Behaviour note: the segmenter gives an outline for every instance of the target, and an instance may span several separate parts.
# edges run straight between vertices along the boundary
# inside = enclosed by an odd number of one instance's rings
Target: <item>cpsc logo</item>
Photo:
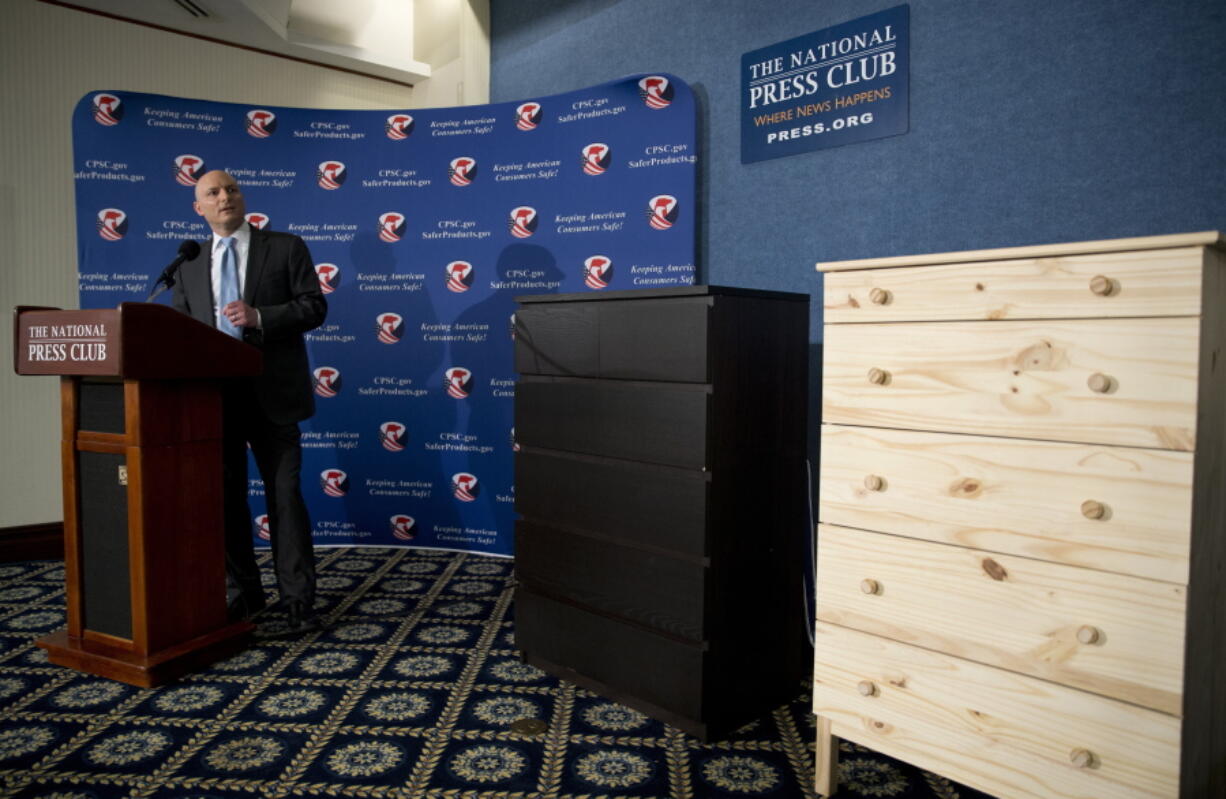
[[[584,282],[587,287],[593,289],[603,289],[608,287],[613,275],[613,267],[611,259],[602,255],[594,255],[584,260]]]
[[[267,138],[273,135],[277,126],[276,116],[273,112],[262,109],[254,109],[246,113],[245,126],[246,132],[251,136],[257,138]]]
[[[173,175],[177,183],[186,186],[192,186],[196,185],[200,176],[204,170],[205,161],[200,157],[192,154],[181,154],[174,159]]]
[[[582,152],[583,158],[583,172],[588,175],[599,175],[605,173],[610,165],[611,157],[611,148],[605,143],[591,143],[584,147]]]
[[[675,224],[678,213],[678,202],[675,197],[668,195],[658,195],[650,200],[648,204],[647,213],[651,227],[658,230],[665,230],[670,228]]]
[[[478,479],[474,474],[461,472],[452,476],[452,486],[453,494],[456,499],[467,502],[471,502],[476,500],[479,493]]]
[[[457,399],[466,399],[470,395],[473,376],[471,371],[463,367],[451,367],[445,371],[445,385],[448,396]]]
[[[392,344],[399,342],[403,334],[403,319],[399,314],[389,312],[379,314],[376,318],[376,326],[377,338],[381,343]]]
[[[260,514],[254,518],[254,522],[258,538],[264,541],[271,541],[271,534],[269,516],[266,514]]]
[[[380,215],[378,219],[378,235],[380,240],[389,243],[399,242],[404,234],[406,219],[404,215],[397,212],[387,212]]]
[[[118,125],[124,114],[121,98],[109,93],[98,93],[92,99],[92,116],[97,123],[106,126]]]
[[[329,366],[321,366],[313,370],[313,384],[315,394],[321,397],[328,398],[337,396],[340,392],[342,384],[341,372],[337,368]]]
[[[329,190],[338,190],[347,178],[347,170],[344,163],[337,161],[326,161],[319,164],[316,174],[318,185],[322,188]]]
[[[674,95],[674,91],[669,80],[661,76],[648,76],[639,81],[639,94],[648,108],[655,109],[667,108],[672,102]]]
[[[412,133],[414,126],[414,120],[412,116],[407,114],[396,114],[388,117],[384,129],[388,138],[392,140],[404,140]]]
[[[108,241],[118,241],[125,236],[128,226],[128,219],[125,212],[116,208],[105,208],[98,212],[96,223],[97,231],[102,238]]]
[[[458,157],[451,161],[449,167],[449,179],[452,184],[458,186],[466,186],[471,185],[477,174],[477,164],[476,160],[470,157]]]
[[[320,263],[315,265],[315,269],[322,293],[327,294],[331,294],[339,287],[341,280],[341,269],[332,263]]]
[[[414,540],[416,536],[415,521],[413,517],[403,514],[397,514],[390,517],[390,529],[393,536],[399,540],[408,541]]]
[[[451,292],[460,293],[467,291],[473,285],[473,267],[469,262],[461,261],[453,261],[446,266],[447,287]]]
[[[334,497],[343,497],[349,492],[349,481],[348,476],[344,471],[337,469],[327,469],[320,473],[320,484],[323,491],[326,495]]]
[[[394,452],[399,452],[405,449],[407,429],[403,423],[396,421],[388,421],[381,424],[379,430],[379,439],[384,449]]]
[[[522,131],[530,131],[535,129],[539,125],[542,114],[542,107],[539,103],[531,102],[520,104],[516,111],[516,128]]]
[[[270,223],[270,217],[260,212],[252,212],[245,215],[245,219],[253,229],[261,230],[267,228]]]
[[[520,206],[511,211],[508,222],[508,226],[513,236],[520,238],[528,238],[535,232],[538,224],[537,212],[534,208],[526,206]]]

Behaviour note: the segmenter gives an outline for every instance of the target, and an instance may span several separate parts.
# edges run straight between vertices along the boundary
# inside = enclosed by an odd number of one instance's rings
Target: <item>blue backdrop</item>
[[[315,377],[318,413],[303,426],[304,483],[317,545],[404,545],[512,554],[513,319],[515,295],[692,284],[695,271],[696,110],[689,86],[669,74],[640,75],[565,94],[484,106],[384,112],[257,107],[116,91],[92,91],[78,104],[73,121],[81,308],[145,299],[150,283],[185,239],[207,240],[209,229],[191,208],[194,182],[208,170],[225,169],[243,185],[251,224],[301,235],[310,246],[330,310],[325,324],[307,336]],[[267,538],[262,487],[252,466],[253,534]]]

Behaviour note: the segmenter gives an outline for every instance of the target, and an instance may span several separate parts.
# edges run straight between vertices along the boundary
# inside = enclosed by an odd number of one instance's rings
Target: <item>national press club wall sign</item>
[[[214,168],[231,172],[243,186],[251,224],[301,235],[309,244],[330,310],[325,324],[308,335],[318,413],[303,425],[303,481],[318,545],[414,546],[509,555],[513,553],[513,317],[516,295],[661,287],[694,283],[696,112],[690,87],[671,75],[649,73],[562,95],[494,105],[387,112],[258,107],[116,91],[92,91],[78,104],[73,122],[80,307],[106,308],[141,299],[185,238],[206,241],[211,232],[191,208],[197,178]],[[268,530],[262,485],[252,464],[250,493],[256,542],[267,544]]]
[[[909,5],[903,5],[746,53],[741,60],[741,163],[754,162],[906,133],[909,128]]]

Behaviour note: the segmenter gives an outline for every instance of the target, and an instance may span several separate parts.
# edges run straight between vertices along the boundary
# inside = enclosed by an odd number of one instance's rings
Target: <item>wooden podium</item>
[[[245,648],[251,634],[251,623],[229,623],[225,598],[221,454],[222,448],[221,378],[259,374],[263,367],[259,350],[163,305],[125,302],[117,309],[81,310],[17,307],[14,317],[14,367],[20,375],[60,375],[67,628],[37,641],[54,663],[144,687],[160,684]]]

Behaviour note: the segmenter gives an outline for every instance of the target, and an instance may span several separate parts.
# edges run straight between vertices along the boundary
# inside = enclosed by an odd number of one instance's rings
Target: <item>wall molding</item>
[[[412,89],[414,84],[372,73],[326,63],[320,61],[195,33],[83,6],[64,0],[38,0],[40,2],[113,20],[132,24],[164,32],[269,56],[385,82],[399,86]]]
[[[52,559],[57,560],[63,559],[64,545],[63,522],[43,523],[0,528],[0,562]]]

